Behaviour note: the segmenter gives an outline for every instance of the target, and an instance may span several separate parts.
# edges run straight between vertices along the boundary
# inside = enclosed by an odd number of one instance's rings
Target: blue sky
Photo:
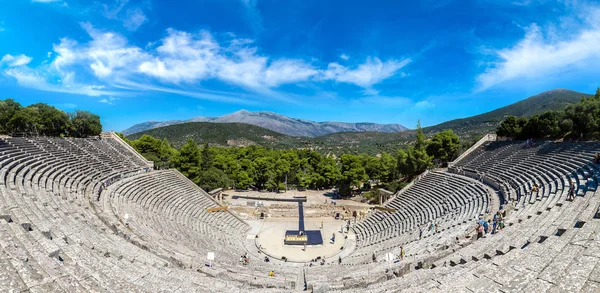
[[[564,88],[591,93],[600,85],[600,4],[586,1],[500,0],[353,1],[215,0],[206,1],[110,0],[0,0],[0,98],[13,98],[25,105],[43,101],[67,111],[83,109],[100,114],[105,130],[122,130],[136,123],[151,120],[185,119],[197,116],[218,116],[242,109],[253,111],[272,111],[293,117],[321,121],[398,123],[413,128],[419,118],[424,126],[495,109],[546,90]]]

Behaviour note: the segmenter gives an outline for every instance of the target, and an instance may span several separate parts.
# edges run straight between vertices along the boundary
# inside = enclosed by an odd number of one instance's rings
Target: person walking
[[[478,241],[481,237],[482,238],[484,230],[483,225],[479,224],[478,223],[477,234],[477,239]]]

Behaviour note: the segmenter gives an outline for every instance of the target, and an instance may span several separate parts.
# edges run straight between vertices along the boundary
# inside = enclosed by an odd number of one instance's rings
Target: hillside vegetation
[[[426,134],[434,133],[446,129],[452,129],[462,137],[466,137],[476,135],[481,135],[494,132],[500,123],[508,116],[527,117],[547,111],[552,111],[563,110],[569,105],[579,102],[582,98],[591,96],[591,95],[565,89],[554,89],[556,90],[547,91],[512,104],[489,112],[467,118],[451,120],[437,125],[424,128]]]
[[[134,140],[138,139],[144,135],[148,135],[161,139],[165,138],[175,147],[181,147],[190,138],[198,144],[208,143],[209,145],[220,146],[240,146],[259,145],[278,149],[285,148],[296,148],[301,142],[301,138],[292,137],[253,125],[241,123],[222,123],[200,122],[188,122],[190,123],[177,124],[148,130],[131,135],[127,138]]]
[[[587,140],[600,138],[600,88],[598,88],[595,95],[582,99],[578,103],[569,105],[563,110],[550,110],[538,115],[538,113],[529,117],[524,117],[508,116],[502,121],[497,130],[498,136],[509,137],[518,139],[539,138],[558,138],[581,139]]]
[[[410,130],[399,132],[339,132],[312,138],[287,136],[279,133],[252,125],[236,123],[225,123],[221,124],[206,122],[200,123],[187,123],[157,128],[128,136],[132,139],[140,138],[144,133],[159,138],[166,138],[176,146],[181,146],[189,136],[199,143],[208,143],[216,146],[251,145],[255,144],[277,149],[302,148],[314,150],[322,154],[332,154],[338,156],[345,154],[366,154],[373,155],[385,152],[394,153],[400,147],[404,147],[415,140],[415,130]],[[573,104],[590,95],[560,88],[539,94],[499,109],[471,117],[452,120],[433,126],[422,128],[427,138],[446,129],[452,129],[461,139],[461,149],[467,148],[485,134],[495,132],[500,123],[508,116],[529,117],[549,110],[556,111],[565,109],[567,105]]]
[[[428,141],[417,124],[417,135],[414,145],[377,156],[362,154],[346,154],[336,157],[323,155],[313,150],[299,149],[276,150],[254,145],[242,147],[217,147],[206,144],[201,147],[190,137],[181,147],[173,148],[166,138],[158,139],[146,134],[135,140],[124,139],[147,159],[153,161],[156,168],[176,168],[191,180],[206,190],[218,188],[245,188],[265,189],[275,191],[291,188],[328,188],[337,187],[341,195],[350,196],[356,191],[367,190],[373,186],[383,186],[392,192],[403,186],[411,179],[436,163],[443,164],[455,158],[459,148],[459,138],[451,131],[445,131],[437,134]],[[374,202],[378,200],[379,192],[373,192],[368,195]]]
[[[197,117],[187,120],[155,121],[149,121],[135,125],[122,131],[125,135],[129,135],[151,129],[172,125],[193,122],[234,123],[244,123],[260,127],[290,136],[307,137],[316,137],[332,133],[343,132],[399,132],[408,129],[400,124],[382,124],[365,122],[361,123],[335,122],[336,121],[318,122],[288,117],[283,115],[271,112],[252,112],[244,110],[240,110],[220,117]]]

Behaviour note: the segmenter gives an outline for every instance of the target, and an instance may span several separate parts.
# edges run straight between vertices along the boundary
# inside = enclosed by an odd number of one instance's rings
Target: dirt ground
[[[307,202],[303,204],[304,208],[304,213],[306,218],[322,217],[333,217],[337,212],[349,217],[348,212],[357,211],[367,211],[371,205],[350,200],[335,199],[334,190],[312,190],[300,191],[294,190],[278,193],[272,192],[242,191],[228,190],[223,192],[223,199],[232,211],[247,219],[254,218],[262,212],[269,217],[296,218],[298,217],[297,203],[272,201],[267,199],[291,199],[297,196],[306,196]],[[247,199],[241,197],[255,197],[264,198],[264,200]]]

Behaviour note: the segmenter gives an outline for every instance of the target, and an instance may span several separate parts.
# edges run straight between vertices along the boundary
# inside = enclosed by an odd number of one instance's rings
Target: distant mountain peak
[[[277,132],[291,136],[313,137],[340,132],[398,132],[407,130],[407,128],[399,124],[356,123],[336,122],[318,122],[288,117],[278,113],[265,111],[253,112],[243,109],[220,117],[197,117],[183,121],[178,120],[162,122],[148,122],[137,124],[123,131],[124,135],[129,135],[151,129],[177,124],[189,122],[237,123],[245,123],[265,128]]]

